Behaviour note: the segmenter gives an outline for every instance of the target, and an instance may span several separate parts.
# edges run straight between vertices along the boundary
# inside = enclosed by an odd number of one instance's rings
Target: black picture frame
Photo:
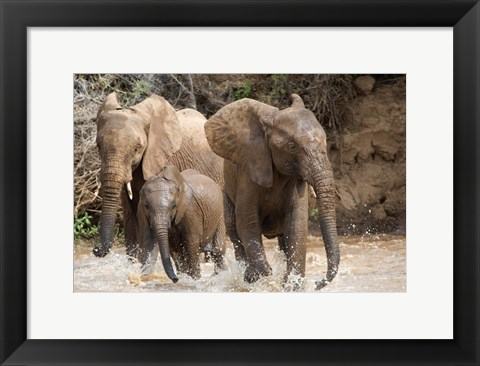
[[[477,1],[433,0],[408,1],[348,0],[326,1],[300,0],[222,1],[210,0],[154,1],[150,0],[98,1],[0,0],[1,24],[0,166],[1,304],[1,321],[0,364],[5,365],[32,365],[175,364],[265,365],[269,364],[374,365],[479,365],[479,267],[479,166],[480,6]],[[344,27],[348,26],[373,27],[391,26],[400,27],[453,27],[454,35],[454,340],[163,340],[27,340],[27,135],[27,27],[68,27],[167,26],[210,26],[309,27],[313,26]]]

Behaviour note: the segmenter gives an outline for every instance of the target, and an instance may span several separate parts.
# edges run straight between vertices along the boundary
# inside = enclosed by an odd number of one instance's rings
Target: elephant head
[[[293,93],[291,107],[282,110],[251,99],[243,99],[229,104],[216,113],[205,125],[207,140],[215,153],[243,167],[249,172],[251,180],[260,186],[270,188],[273,183],[273,168],[283,175],[300,177],[312,186],[316,194],[320,218],[320,225],[326,250],[328,265],[326,278],[317,282],[317,288],[321,288],[333,280],[338,270],[340,256],[336,230],[335,187],[332,168],[327,155],[327,147],[326,134],[313,113],[304,107],[302,99]]]
[[[179,132],[179,123],[174,109],[165,99],[157,95],[153,95],[133,107],[121,109],[116,93],[110,93],[97,113],[97,135],[96,140],[101,160],[101,170],[100,174],[102,202],[102,210],[100,218],[100,247],[95,247],[94,252],[96,256],[102,257],[108,253],[114,238],[114,226],[116,214],[121,195],[123,189],[127,190],[130,200],[133,200],[131,184],[133,172],[140,168],[144,179],[153,176],[163,168],[170,157],[180,148],[182,137]]]
[[[172,223],[178,224],[182,219],[185,214],[188,205],[187,200],[186,193],[189,189],[188,185],[176,167],[172,165],[168,165],[160,175],[149,178],[140,191],[140,199],[138,208],[139,228],[140,232],[150,231],[144,237],[152,238],[158,244],[163,266],[168,277],[175,283],[178,279],[171,263],[168,233]],[[140,260],[144,265],[149,254],[141,242]]]

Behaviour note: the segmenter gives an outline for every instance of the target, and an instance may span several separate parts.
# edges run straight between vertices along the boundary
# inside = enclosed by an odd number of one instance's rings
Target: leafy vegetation
[[[74,241],[78,242],[82,240],[87,240],[95,238],[99,235],[99,226],[96,224],[94,224],[94,217],[87,212],[85,212],[81,217],[75,217],[74,222]],[[123,242],[125,238],[125,235],[123,227],[117,223],[114,229],[114,237],[116,242]]]
[[[314,208],[310,211],[309,216],[312,219],[318,219],[319,215],[319,212],[317,208]]]
[[[93,217],[86,211],[81,217],[75,217],[74,224],[74,240],[85,239],[89,239],[99,234],[97,225],[93,225],[91,221]]]
[[[280,96],[284,96],[287,92],[285,86],[287,79],[286,75],[280,74],[272,74],[271,77],[273,84],[271,92],[269,94],[270,97],[274,97],[280,95]]]
[[[235,100],[239,100],[244,98],[248,98],[250,96],[251,90],[250,82],[246,81],[243,87],[233,91],[233,95]]]

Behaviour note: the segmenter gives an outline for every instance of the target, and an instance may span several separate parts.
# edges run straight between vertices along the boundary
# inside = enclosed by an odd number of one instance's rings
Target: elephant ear
[[[305,108],[304,103],[301,97],[297,94],[292,94],[290,98],[291,98],[291,107],[296,109]]]
[[[174,109],[163,97],[154,94],[142,102],[131,108],[133,110],[142,114],[147,122],[148,134],[148,143],[143,158],[142,169],[145,180],[161,172],[173,154],[179,150],[182,142],[182,137],[180,129],[180,125]]]
[[[182,175],[176,167],[170,164],[165,167],[163,174],[166,179],[175,183],[179,190],[176,197],[176,203],[177,211],[175,217],[175,223],[176,225],[181,221],[185,214],[188,206],[188,201],[187,197],[190,190],[186,181]]]
[[[98,126],[100,114],[113,110],[122,109],[122,108],[119,103],[117,93],[113,92],[106,97],[106,98],[102,105],[99,109],[97,113],[97,124]]]
[[[267,128],[273,125],[278,109],[257,101],[245,98],[230,104],[222,108],[206,122],[205,129],[207,140],[212,149],[216,154],[245,168],[248,172],[252,181],[263,187],[271,187],[273,183],[273,175],[271,154],[268,145],[267,137],[265,132]]]

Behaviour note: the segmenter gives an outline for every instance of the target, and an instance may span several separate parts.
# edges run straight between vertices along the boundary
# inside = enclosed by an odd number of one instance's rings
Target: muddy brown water
[[[111,253],[104,258],[96,258],[91,252],[91,247],[77,246],[74,250],[74,292],[274,292],[283,291],[282,282],[283,274],[286,268],[284,254],[278,250],[277,240],[264,239],[267,256],[273,271],[273,275],[262,279],[253,285],[243,282],[243,269],[235,260],[231,242],[227,247],[226,258],[227,270],[217,275],[213,275],[213,263],[202,263],[202,278],[196,281],[183,274],[178,274],[179,280],[176,284],[172,283],[165,274],[160,259],[155,265],[151,274],[142,276],[140,264],[129,261],[123,247],[114,247]],[[321,292],[406,292],[406,236],[381,234],[379,235],[349,236],[339,237],[341,256],[340,270],[333,282],[321,290]],[[305,291],[315,291],[315,280],[323,278],[326,270],[326,257],[322,239],[315,236],[308,236]]]

